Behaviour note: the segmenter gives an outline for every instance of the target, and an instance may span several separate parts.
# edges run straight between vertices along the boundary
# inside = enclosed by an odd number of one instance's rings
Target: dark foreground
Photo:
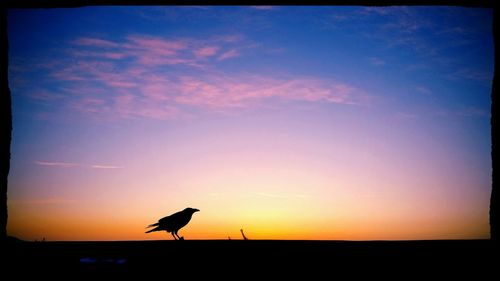
[[[354,277],[395,277],[401,280],[412,280],[416,277],[431,279],[438,276],[449,277],[471,277],[475,280],[490,279],[497,273],[494,267],[499,259],[490,240],[418,241],[369,241],[365,242],[343,241],[299,241],[255,240],[243,241],[231,240],[195,240],[193,241],[136,241],[114,242],[11,242],[7,243],[6,251],[2,251],[5,258],[2,264],[7,266],[3,274],[14,274],[16,280],[34,274],[38,277],[60,275],[71,279],[88,276],[102,277],[106,275],[120,277],[136,276],[142,279],[148,280],[155,276],[168,280],[178,277],[186,278],[203,276],[207,278],[218,277],[244,280],[250,276],[260,277],[265,280],[272,276],[295,278],[302,276],[332,279],[342,276]]]

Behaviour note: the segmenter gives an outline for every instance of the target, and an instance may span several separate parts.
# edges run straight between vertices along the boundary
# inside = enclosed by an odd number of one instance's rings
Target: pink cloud
[[[184,115],[186,106],[195,107],[214,112],[226,112],[236,108],[256,106],[263,106],[264,102],[272,98],[273,102],[292,100],[297,101],[349,104],[366,104],[368,95],[355,87],[339,82],[307,77],[275,78],[258,75],[237,75],[225,76],[204,69],[196,76],[180,76],[170,71],[169,75],[134,64],[130,67],[119,68],[115,62],[104,62],[82,61],[61,70],[56,77],[73,83],[71,87],[64,88],[63,92],[75,95],[65,104],[78,112],[92,114],[93,118],[109,119],[116,118],[137,118],[172,119]],[[77,76],[79,80],[67,80]]]
[[[239,56],[240,52],[234,49],[234,44],[243,44],[241,35],[222,35],[210,39],[202,40],[189,38],[179,39],[169,39],[160,37],[136,35],[130,35],[122,42],[116,42],[95,38],[86,37],[77,39],[72,42],[73,44],[82,47],[77,50],[69,50],[70,56],[81,57],[85,57],[104,58],[112,60],[120,60],[126,58],[134,58],[140,64],[146,66],[175,65],[187,65],[195,67],[199,67],[203,66],[200,62],[206,63],[206,58],[218,55],[219,50],[226,45],[232,45],[233,48],[223,53],[217,58],[219,61]],[[81,78],[80,76],[72,76],[66,75],[66,80],[72,79],[77,80]],[[239,48],[251,48],[256,46],[250,45],[248,46],[239,46]],[[92,49],[81,49],[84,47],[92,47]],[[107,49],[113,48],[112,52]]]
[[[97,169],[121,169],[124,167],[120,166],[106,165],[90,165],[90,168]]]
[[[204,58],[212,56],[216,54],[219,48],[214,46],[207,46],[209,47],[205,47],[195,50],[194,52],[195,56],[199,58]]]
[[[134,77],[130,77],[119,73],[96,69],[94,69],[89,73],[93,75],[94,79],[112,88],[132,88],[137,86],[137,82],[134,82]]]
[[[204,81],[193,77],[182,77],[178,85],[178,91],[180,94],[175,97],[175,101],[179,103],[193,106],[210,108],[233,107],[237,107],[242,105],[239,100],[237,95],[231,93],[230,89],[233,85],[222,82],[222,84]]]
[[[73,41],[74,44],[78,45],[95,47],[108,48],[114,48],[119,46],[119,44],[111,41],[96,38],[92,38],[84,37]]]
[[[135,95],[130,93],[126,91],[122,91],[119,95],[114,98],[114,103],[120,108],[124,108],[129,106],[134,103]]]
[[[132,49],[142,49],[154,54],[164,56],[168,56],[175,55],[178,51],[186,49],[188,45],[186,41],[176,40],[167,40],[159,38],[152,37],[130,36],[129,35],[128,40],[133,44],[125,44],[124,47]]]
[[[113,59],[115,60],[124,58],[130,55],[126,53],[114,52],[109,52],[89,51],[70,51],[71,56],[84,57],[91,57],[102,58]]]
[[[70,110],[90,115],[101,120],[113,120],[117,118],[141,118],[168,119],[183,118],[194,107],[200,110],[227,114],[239,108],[262,107],[271,102],[276,105],[284,101],[301,101],[323,103],[358,104],[366,104],[368,95],[356,87],[335,81],[300,76],[284,78],[274,78],[261,75],[241,74],[222,75],[213,71],[210,67],[197,68],[196,75],[180,75],[176,66],[205,66],[208,57],[216,57],[219,61],[239,56],[242,46],[233,46],[241,41],[241,36],[222,36],[215,39],[205,40],[184,39],[169,40],[157,37],[135,35],[127,37],[123,43],[117,43],[100,39],[83,38],[73,41],[80,46],[91,46],[103,48],[114,47],[112,51],[105,49],[102,53],[95,50],[77,50],[73,55],[78,59],[69,61],[64,60],[51,72],[52,78],[68,83],[62,89],[64,105]],[[166,71],[156,66],[169,65]],[[95,58],[111,58],[111,60],[99,60]],[[133,60],[118,60],[127,57]],[[222,47],[226,52],[219,52]]]
[[[232,49],[228,51],[223,53],[223,54],[218,57],[218,60],[223,60],[239,56],[240,55],[238,51],[234,49]]]
[[[182,77],[177,85],[179,94],[173,99],[179,103],[198,107],[219,108],[226,108],[246,106],[256,101],[261,101],[271,98],[278,98],[282,100],[299,100],[313,102],[321,102],[349,104],[363,104],[365,93],[357,88],[340,83],[332,82],[309,78],[276,79],[258,76],[251,77],[240,77],[229,79],[222,79],[214,77],[205,77],[205,79],[190,77]]]
[[[76,101],[72,102],[70,106],[71,108],[80,112],[91,113],[101,113],[107,109],[105,105],[106,101],[102,98],[88,97],[84,97],[86,98],[76,100]]]
[[[173,87],[172,85],[168,85],[166,81],[162,82],[164,83],[158,82],[144,85],[141,89],[142,94],[148,98],[152,100],[159,101],[164,101],[169,99],[169,93],[172,89]]]
[[[169,77],[156,74],[138,76],[137,90],[124,92],[116,97],[111,111],[123,117],[132,116],[159,119],[171,119],[183,115],[182,106],[190,106],[212,111],[225,111],[237,108],[262,105],[266,99],[275,98],[283,101],[292,100],[314,102],[349,104],[365,104],[367,95],[362,91],[354,87],[341,83],[305,77],[299,77],[287,79],[278,79],[255,75],[237,75],[229,78],[213,74],[194,77],[190,76]],[[91,100],[82,102],[86,106],[86,110],[95,110],[102,105]]]
[[[147,73],[147,69],[141,66],[139,66],[135,65],[135,66],[128,67],[127,69],[124,69],[124,74],[128,76],[137,77],[141,76]]]
[[[108,81],[107,84],[112,87],[123,88],[132,88],[137,86],[137,84],[133,82],[121,81]]]
[[[178,65],[182,64],[189,65],[196,65],[196,64],[193,60],[181,58],[179,57],[164,57],[158,56],[154,54],[149,53],[145,53],[139,56],[138,57],[138,62],[143,65],[147,66],[168,65]]]
[[[102,56],[106,58],[113,59],[121,59],[127,56],[127,54],[115,52],[105,52],[107,53],[103,53]]]
[[[134,111],[134,114],[138,116],[143,117],[155,119],[174,119],[179,118],[177,117],[181,115],[181,112],[175,107],[163,104],[151,104],[150,102],[149,106],[145,106],[141,107]]]
[[[112,106],[113,110],[112,114],[116,117],[121,118],[129,118],[133,116],[134,108],[139,102],[135,94],[131,93],[128,89],[120,89],[115,97],[113,97]]]
[[[131,35],[126,38],[126,41],[120,43],[94,38],[80,38],[73,41],[74,44],[85,47],[106,48],[112,47],[117,49],[113,51],[83,50],[71,50],[70,55],[77,56],[103,58],[117,60],[129,57],[136,58],[139,63],[144,65],[151,66],[166,64],[171,65],[184,64],[196,66],[195,59],[202,57],[193,56],[189,57],[186,53],[180,53],[186,50],[190,50],[203,57],[210,55],[210,52],[215,52],[214,47],[202,48],[198,50],[192,46],[191,40],[185,39],[181,40],[175,39],[168,39],[157,37],[149,36]]]
[[[163,120],[166,119],[175,119],[185,115],[177,106],[177,104],[173,103],[170,96],[175,92],[175,85],[171,85],[172,82],[158,75],[142,76],[143,81],[138,88],[133,90],[127,89],[121,89],[118,94],[114,99],[112,108],[111,109],[113,115],[123,118],[146,118]]]

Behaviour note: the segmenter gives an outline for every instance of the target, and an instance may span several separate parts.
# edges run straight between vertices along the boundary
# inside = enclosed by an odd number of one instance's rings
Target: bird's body
[[[156,223],[147,226],[147,228],[152,227],[156,227],[146,232],[147,233],[158,231],[166,231],[169,233],[171,233],[175,240],[179,239],[183,240],[183,238],[179,237],[177,232],[183,227],[188,224],[192,217],[193,213],[199,211],[198,209],[190,208],[186,208],[186,209],[165,217],[161,219]]]

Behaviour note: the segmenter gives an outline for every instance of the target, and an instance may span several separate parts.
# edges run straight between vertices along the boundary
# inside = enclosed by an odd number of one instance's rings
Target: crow
[[[179,239],[180,240],[184,240],[184,237],[179,237],[178,232],[181,228],[188,224],[192,217],[193,213],[200,211],[194,208],[190,208],[188,207],[181,211],[175,213],[169,216],[167,216],[161,219],[156,223],[150,225],[145,228],[156,227],[144,233],[148,233],[156,231],[161,231],[165,230],[167,232],[171,233],[175,240]]]

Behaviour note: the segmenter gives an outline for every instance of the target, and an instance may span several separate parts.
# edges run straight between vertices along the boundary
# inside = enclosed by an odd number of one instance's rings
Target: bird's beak
[[[194,212],[199,212],[201,210],[197,209],[194,209]]]

